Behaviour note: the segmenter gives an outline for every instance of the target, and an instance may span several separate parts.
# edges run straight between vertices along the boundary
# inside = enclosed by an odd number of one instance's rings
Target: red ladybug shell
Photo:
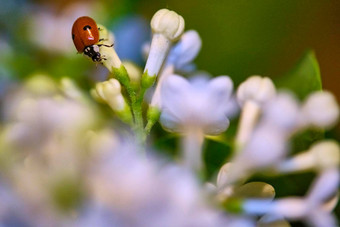
[[[72,29],[72,38],[75,46],[78,52],[81,53],[83,52],[85,47],[93,45],[99,42],[99,33],[97,25],[95,21],[91,18],[87,16],[82,16],[84,17],[79,17],[74,23]]]

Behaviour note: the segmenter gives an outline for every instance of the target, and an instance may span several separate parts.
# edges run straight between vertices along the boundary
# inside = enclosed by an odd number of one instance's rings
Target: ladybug
[[[97,44],[98,42],[103,40],[99,39],[99,29],[95,21],[91,18],[87,16],[82,16],[77,19],[74,23],[72,29],[72,38],[75,46],[78,52],[79,53],[83,53],[89,57],[95,62],[98,62],[104,59],[101,55],[98,48],[104,44]],[[103,45],[108,47],[112,47],[114,45],[108,46],[110,45]]]

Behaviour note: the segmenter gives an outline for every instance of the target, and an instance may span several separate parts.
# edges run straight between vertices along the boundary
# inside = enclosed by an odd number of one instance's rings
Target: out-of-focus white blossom
[[[228,218],[204,203],[204,196],[200,191],[198,184],[190,173],[185,170],[175,166],[167,164],[160,166],[158,162],[153,158],[145,159],[139,156],[134,150],[133,145],[130,149],[126,147],[115,154],[105,154],[98,158],[97,161],[92,163],[92,167],[88,178],[88,185],[93,196],[91,198],[95,204],[101,204],[105,211],[111,213],[111,223],[117,223],[121,226],[218,226],[228,223]],[[88,217],[80,215],[82,221]]]
[[[239,184],[230,185],[226,187],[226,183],[228,182],[228,178],[233,177],[230,173],[231,168],[233,164],[231,163],[227,163],[222,166],[218,174],[216,182],[216,186],[212,184],[209,184],[207,189],[210,194],[214,194],[216,196],[217,200],[222,202],[227,200],[231,198],[244,199],[273,199],[275,195],[275,189],[269,184],[262,182],[250,182],[243,184],[243,182],[239,182]]]
[[[194,30],[189,30],[184,33],[181,37],[179,41],[171,49],[167,59],[166,65],[174,65],[175,70],[184,71],[192,71],[193,67],[191,63],[196,57],[201,49],[202,43],[201,39],[198,33]]]
[[[126,105],[127,105],[121,93],[121,86],[119,82],[115,79],[110,79],[110,80],[96,84],[96,90],[99,96],[100,97],[109,104],[112,109],[116,111],[120,111],[123,110]]]
[[[243,106],[247,101],[251,101],[255,102],[259,105],[262,105],[275,96],[276,92],[276,90],[272,80],[266,77],[254,76],[250,76],[246,81],[241,84],[240,85],[237,90],[237,98],[241,106]]]
[[[334,141],[322,141],[313,145],[308,151],[300,153],[287,160],[286,160],[279,164],[276,168],[279,172],[291,172],[304,171],[314,169],[322,171],[329,168],[335,168],[339,166],[340,162],[340,149],[338,143]]]
[[[96,88],[96,92],[93,92],[94,95],[96,99],[102,100],[106,102],[122,121],[129,124],[132,124],[133,120],[132,114],[129,106],[125,100],[121,92],[121,86],[117,79],[111,79],[110,80],[103,82],[97,83]]]
[[[307,199],[309,204],[314,206],[321,205],[327,201],[330,198],[335,195],[338,189],[339,184],[340,180],[340,174],[337,168],[332,168],[322,171],[312,185],[307,195]]]
[[[226,185],[239,181],[251,175],[254,170],[272,167],[281,162],[285,157],[288,151],[289,146],[287,139],[290,134],[297,126],[299,114],[299,107],[294,97],[286,93],[280,93],[274,98],[271,99],[263,109],[263,116],[257,126],[253,131],[249,139],[248,143],[236,152],[235,156],[232,160],[233,166],[230,172],[230,176],[226,183]],[[284,113],[287,113],[286,117]]]
[[[199,170],[201,166],[201,151],[204,135],[216,135],[221,133],[227,129],[229,125],[229,118],[226,116],[233,88],[233,84],[229,77],[225,76],[220,76],[210,80],[204,77],[198,77],[194,78],[189,81],[182,77],[177,75],[169,75],[164,81],[160,90],[161,96],[161,112],[160,121],[163,127],[168,130],[174,132],[183,133],[184,135],[182,146],[182,152],[184,163],[192,169]]]
[[[273,83],[268,77],[253,76],[248,78],[245,82],[241,83],[237,90],[237,99],[239,104],[242,108],[241,117],[236,137],[236,141],[240,147],[241,146],[245,145],[249,138],[255,125],[256,124],[261,113],[261,109],[265,103],[266,103],[274,97],[276,93],[275,87]]]
[[[192,68],[192,62],[199,52],[202,44],[201,40],[198,34],[195,30],[189,30],[182,35],[179,42],[174,46],[172,47],[167,59],[167,61],[163,69],[160,74],[151,102],[151,106],[161,109],[161,103],[160,92],[163,83],[165,79],[176,71],[187,71],[188,68]]]
[[[206,77],[194,78],[188,81],[184,78],[177,75],[171,75],[163,82],[163,86],[161,90],[162,112],[161,117],[161,123],[163,127],[170,131],[183,133],[190,128],[198,128],[203,130],[204,134],[211,135],[216,135],[221,133],[227,129],[229,125],[229,120],[226,115],[227,110],[230,100],[233,87],[233,83],[228,76],[220,76],[212,79],[209,81]]]
[[[62,225],[67,217],[61,218],[57,214],[62,210],[72,209],[78,205],[82,191],[81,176],[90,150],[85,139],[88,130],[97,127],[96,108],[90,102],[85,100],[75,85],[64,79],[62,89],[56,89],[46,92],[43,87],[39,92],[39,87],[45,84],[55,88],[59,86],[51,80],[40,75],[30,80],[26,87],[19,89],[11,94],[4,104],[6,111],[5,118],[6,122],[0,132],[0,148],[1,172],[7,173],[1,176],[0,183],[5,182],[9,185],[21,202],[23,215],[20,208],[16,213],[23,216],[30,217],[26,222],[36,226],[45,226],[51,223]],[[65,202],[61,190],[66,190],[73,195]]]
[[[300,107],[298,103],[296,98],[291,94],[286,92],[282,92],[277,94],[277,96],[269,101],[265,106],[263,112],[263,120],[269,125],[271,125],[276,128],[282,132],[282,134],[288,135],[298,128],[299,122],[299,115]]]
[[[94,124],[96,120],[95,115],[95,108],[91,111],[87,103],[67,97],[61,97],[56,94],[45,94],[43,95],[31,92],[26,89],[21,89],[16,94],[11,96],[4,104],[5,108],[5,120],[12,123],[5,127],[3,135],[7,142],[15,144],[16,146],[20,144],[29,148],[26,143],[33,145],[39,145],[41,141],[48,143],[49,142],[43,138],[49,137],[50,133],[56,134],[61,133],[68,133],[71,135],[75,135],[71,132],[78,132]],[[41,85],[42,80],[36,80],[37,83]],[[29,88],[36,87],[31,84]]]
[[[256,170],[266,168],[274,165],[284,158],[287,151],[287,145],[285,140],[281,133],[277,131],[273,130],[269,127],[260,127],[254,130],[253,135],[246,146],[241,150],[235,154],[235,156],[232,160],[233,166],[230,172],[230,176],[225,183],[227,185],[232,184],[238,181],[246,179],[250,175]]]
[[[33,16],[29,21],[29,35],[32,41],[41,47],[54,52],[68,53],[73,54],[77,51],[74,49],[71,37],[71,33],[70,31],[74,22],[78,17],[86,15],[93,15],[95,12],[100,10],[100,5],[92,3],[72,3],[60,13],[45,8],[37,9]]]
[[[279,199],[272,202],[268,200],[249,200],[244,202],[243,209],[250,214],[264,214],[279,215],[291,220],[303,219],[314,226],[332,226],[336,226],[336,220],[331,213],[331,211],[324,209],[323,205],[329,197],[333,195],[337,192],[339,183],[339,171],[335,167],[321,172],[311,188],[311,189],[305,198],[293,198],[295,197]]]
[[[322,128],[329,128],[335,124],[339,118],[339,114],[340,108],[333,94],[329,92],[325,91],[318,91],[320,92],[315,92],[308,96],[305,102],[302,107],[302,113],[301,120],[307,125],[309,124],[315,127]]]
[[[166,79],[174,73],[174,69],[173,65],[169,65],[162,70],[157,83],[156,87],[152,96],[152,98],[150,104],[151,107],[155,107],[159,109],[160,111],[162,108],[161,89],[162,89],[164,81],[166,81]]]

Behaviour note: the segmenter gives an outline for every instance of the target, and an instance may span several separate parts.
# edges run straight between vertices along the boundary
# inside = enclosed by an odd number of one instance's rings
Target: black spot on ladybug
[[[75,36],[76,35],[72,34],[72,38],[74,41]]]
[[[91,26],[87,25],[83,27],[83,30],[86,31],[87,29],[91,29]]]

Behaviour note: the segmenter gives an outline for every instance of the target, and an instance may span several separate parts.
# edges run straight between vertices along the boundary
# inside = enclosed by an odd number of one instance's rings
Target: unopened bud
[[[276,90],[272,80],[266,77],[254,76],[252,76],[240,85],[237,91],[237,98],[240,105],[243,106],[246,101],[253,101],[260,105],[261,105],[269,100],[276,95]]]
[[[151,26],[153,33],[161,33],[171,41],[173,41],[179,38],[182,33],[183,33],[185,24],[184,21],[183,17],[179,15],[175,12],[167,9],[161,9],[155,13],[151,21]]]
[[[333,94],[329,92],[325,91],[320,91],[311,94],[307,99],[304,104],[302,108],[303,116],[307,124],[309,123],[313,126],[322,128],[324,127],[328,128],[334,125],[337,121],[339,117],[339,106]]]

